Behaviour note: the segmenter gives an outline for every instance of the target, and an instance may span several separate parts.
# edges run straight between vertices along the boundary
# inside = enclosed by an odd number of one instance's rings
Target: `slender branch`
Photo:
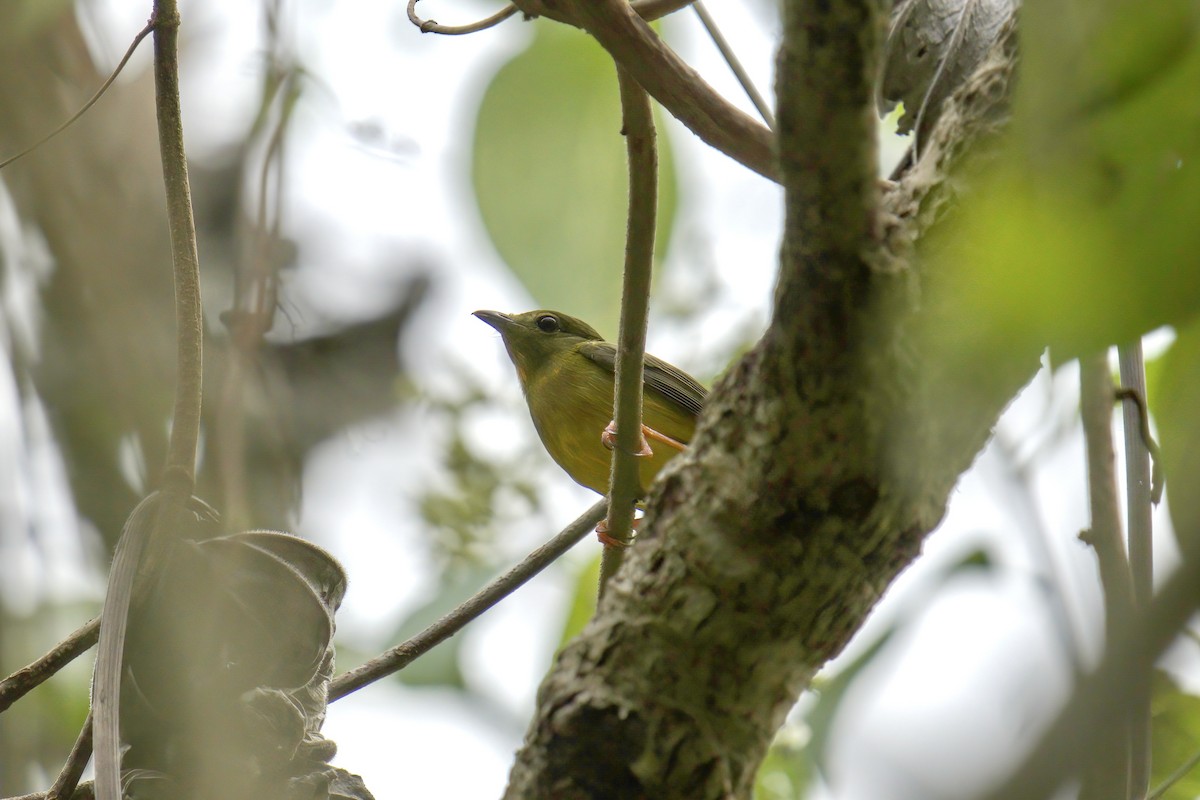
[[[644,439],[642,432],[643,368],[656,225],[658,165],[655,130],[648,93],[618,64],[617,70],[623,117],[622,131],[626,139],[629,191],[625,263],[616,364],[614,411],[616,442],[612,455],[607,525],[609,537],[618,542],[627,542],[631,536],[634,506],[641,493],[638,457]],[[623,560],[623,546],[606,544],[602,556],[600,579],[600,594]]]
[[[423,33],[435,33],[445,35],[463,35],[478,32],[495,26],[512,16],[518,10],[516,6],[510,3],[496,13],[486,18],[470,24],[459,26],[452,26],[442,25],[433,20],[423,20],[416,13],[415,7],[418,0],[409,0],[407,7],[408,19]]]
[[[1135,607],[1144,608],[1153,596],[1153,559],[1152,488],[1149,447],[1142,435],[1142,409],[1140,405],[1123,404],[1123,432],[1125,456],[1128,548],[1132,582],[1132,594]],[[1130,715],[1130,791],[1133,798],[1144,797],[1149,790],[1151,775],[1151,693],[1149,683],[1140,683],[1141,696]],[[1146,393],[1145,369],[1141,341],[1117,347],[1122,387],[1132,390],[1142,398]]]
[[[745,92],[760,114],[769,128],[775,129],[776,125],[773,112],[766,100],[758,90],[731,46],[725,38],[702,0],[694,0],[693,8],[706,30]]]
[[[121,797],[119,712],[122,663],[128,614],[138,578],[142,587],[162,562],[162,550],[170,544],[169,532],[176,529],[194,485],[194,468],[200,428],[202,365],[202,317],[198,254],[183,138],[178,73],[178,32],[180,21],[177,0],[155,0],[153,18],[155,50],[154,67],[159,138],[172,247],[175,293],[178,370],[171,433],[162,478],[162,491],[143,501],[129,519],[116,549],[101,619],[101,629],[94,682],[93,705],[96,770],[95,788],[98,800],[117,800]]]
[[[625,0],[514,0],[528,16],[544,16],[585,29],[666,109],[706,143],[766,178],[778,181],[778,168],[774,152],[776,138],[769,129],[725,100],[667,45]]]
[[[482,589],[455,609],[415,636],[355,669],[342,674],[332,681],[329,692],[329,701],[333,702],[367,685],[402,669],[418,657],[459,631],[466,625],[524,584],[586,536],[605,515],[608,500],[600,500],[548,542],[530,553],[523,561]]]
[[[0,169],[4,168],[37,149],[67,129],[83,116],[100,98],[108,89],[123,70],[137,48],[144,39],[153,29],[153,21],[149,21],[142,30],[137,33],[120,61],[109,76],[91,98],[74,114],[59,126],[25,149],[6,159],[0,161]]]
[[[1115,471],[1115,454],[1112,436],[1112,416],[1111,399],[1113,393],[1106,352],[1080,358],[1081,413],[1086,444],[1091,529],[1083,537],[1096,551],[1105,599],[1106,641],[1113,642],[1131,618],[1133,603],[1129,566],[1122,539]],[[1110,718],[1106,727],[1103,755],[1088,765],[1083,796],[1091,796],[1086,789],[1090,785],[1096,797],[1124,798],[1129,779],[1129,753],[1130,729],[1128,716],[1123,715]]]
[[[0,714],[30,691],[40,685],[94,645],[99,635],[99,618],[94,618],[73,632],[46,654],[25,667],[11,674],[0,682]]]
[[[1111,404],[1112,388],[1106,356],[1102,353],[1080,359],[1081,411],[1086,444],[1091,527],[1082,537],[1096,550],[1108,611],[1108,626],[1110,633],[1132,606],[1132,587],[1129,568],[1121,535],[1120,510],[1116,491],[1115,454],[1112,438]]]
[[[159,138],[173,254],[177,331],[178,373],[171,433],[163,483],[174,480],[168,473],[179,471],[179,485],[191,494],[201,415],[203,326],[198,251],[184,144],[180,101],[177,42],[180,21],[177,0],[155,0],[155,80]]]
[[[57,778],[47,794],[47,800],[68,800],[75,792],[92,752],[92,742],[93,724],[92,713],[89,711],[65,764]]]

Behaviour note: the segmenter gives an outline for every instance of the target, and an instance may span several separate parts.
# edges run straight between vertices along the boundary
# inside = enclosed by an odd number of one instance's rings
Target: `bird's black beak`
[[[489,310],[476,310],[473,315],[499,332],[503,333],[507,329],[513,324],[512,318],[508,315],[497,311]]]

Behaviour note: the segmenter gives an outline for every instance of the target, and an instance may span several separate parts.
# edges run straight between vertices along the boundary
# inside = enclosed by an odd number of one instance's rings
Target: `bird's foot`
[[[671,442],[682,449],[682,445],[669,437],[665,437],[647,426],[642,424],[639,437],[638,450],[633,454],[638,457],[650,457],[655,454],[647,441],[647,435],[660,441]],[[612,450],[616,447],[616,424],[614,420],[607,425],[601,436],[601,441],[607,449]]]
[[[595,529],[598,539],[604,546],[623,548],[630,546],[632,540],[623,540],[610,536],[607,519],[599,521]],[[635,532],[638,528],[642,518],[635,518],[632,522],[632,527]]]

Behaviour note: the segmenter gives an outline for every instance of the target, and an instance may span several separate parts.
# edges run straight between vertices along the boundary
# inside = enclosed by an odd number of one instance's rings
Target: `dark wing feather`
[[[677,368],[647,353],[644,362],[644,385],[695,416],[700,415],[708,391],[690,376]],[[615,372],[616,348],[613,344],[601,341],[590,341],[579,344],[578,349],[583,355],[611,372]]]

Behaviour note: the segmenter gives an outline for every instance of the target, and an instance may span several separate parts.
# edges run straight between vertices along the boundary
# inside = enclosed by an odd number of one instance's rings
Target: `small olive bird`
[[[576,482],[601,494],[607,494],[614,433],[613,422],[616,348],[583,321],[556,311],[538,310],[512,315],[482,309],[473,314],[499,332],[517,372],[537,432],[550,455]],[[696,380],[679,369],[648,354],[644,361],[642,449],[639,476],[643,495],[661,468],[691,441],[707,392]]]

